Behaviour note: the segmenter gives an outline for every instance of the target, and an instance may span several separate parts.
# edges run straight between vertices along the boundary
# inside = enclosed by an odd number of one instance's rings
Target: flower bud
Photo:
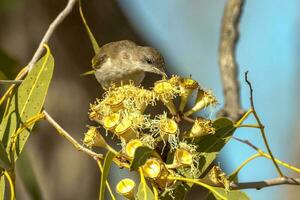
[[[193,91],[199,87],[199,85],[195,80],[188,78],[182,78],[179,84],[180,91],[180,95],[181,99],[179,107],[179,111],[183,111],[187,103],[189,98]]]
[[[201,89],[198,89],[198,92],[196,100],[194,107],[190,110],[184,113],[184,116],[188,116],[210,105],[216,104],[217,102],[216,98],[213,95],[211,91],[205,91]]]
[[[177,149],[175,152],[174,156],[174,160],[173,163],[174,167],[185,166],[189,166],[193,165],[193,154],[190,152],[184,149]]]
[[[96,127],[90,126],[89,129],[85,135],[83,142],[84,144],[85,145],[90,148],[95,146],[100,147],[104,147],[104,149],[107,145],[107,144],[102,136],[98,131]]]
[[[116,127],[115,130],[116,135],[117,135],[122,138],[126,141],[137,138],[137,135],[134,130],[132,126],[133,126],[132,120],[127,117],[124,117]]]
[[[134,156],[135,152],[138,147],[143,146],[143,142],[142,144],[141,140],[137,139],[132,139],[134,140],[130,140],[126,145],[125,150],[126,156],[127,154],[130,158],[134,158]]]
[[[162,80],[156,82],[153,89],[158,98],[161,100],[168,109],[172,115],[175,115],[177,112],[177,110],[172,100],[177,95],[178,91],[177,92],[177,87],[173,85],[169,82],[166,80]]]
[[[214,128],[211,120],[208,120],[200,117],[196,119],[193,126],[184,137],[187,138],[195,138],[210,134],[214,134],[215,132],[215,128]]]
[[[103,123],[104,128],[108,130],[112,130],[116,127],[120,120],[120,114],[116,113],[113,113],[109,115],[105,117],[104,116]]]
[[[117,186],[116,184],[116,189],[117,193],[118,193],[124,197],[128,199],[133,199],[134,197],[134,193],[135,183],[132,179],[126,178],[118,182]]]

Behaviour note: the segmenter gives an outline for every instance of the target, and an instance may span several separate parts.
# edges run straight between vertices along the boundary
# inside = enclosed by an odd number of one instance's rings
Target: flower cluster
[[[158,188],[172,188],[177,183],[168,179],[168,176],[172,176],[183,175],[183,171],[188,172],[196,177],[198,173],[197,168],[199,157],[196,146],[193,145],[191,141],[207,135],[216,133],[211,120],[199,117],[195,119],[188,117],[192,114],[217,103],[216,99],[210,91],[205,90],[199,86],[198,82],[190,78],[185,78],[173,76],[169,79],[165,79],[157,81],[152,89],[146,89],[129,84],[118,87],[112,86],[107,90],[102,99],[97,99],[90,107],[89,118],[98,123],[105,129],[107,133],[118,137],[122,143],[122,148],[119,154],[124,156],[129,163],[133,162],[136,150],[140,147],[146,147],[153,150],[157,156],[150,156],[141,167],[144,175],[149,180],[156,184]],[[83,142],[88,147],[99,146],[107,148],[108,146],[101,135],[95,127],[89,127]],[[118,192],[127,196],[131,194],[128,190],[135,185],[132,181],[124,178],[117,186]],[[147,108],[156,106],[159,100],[165,105],[166,109],[154,117],[147,113]],[[193,95],[194,92],[196,94],[195,102],[191,109],[186,109],[189,100]],[[186,118],[191,119],[193,123],[188,130],[182,128]],[[177,103],[176,98],[181,99],[177,106]]]

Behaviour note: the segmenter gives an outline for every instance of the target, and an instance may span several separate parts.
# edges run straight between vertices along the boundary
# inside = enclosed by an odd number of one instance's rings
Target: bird
[[[92,61],[92,66],[95,71],[95,76],[97,80],[104,89],[108,89],[112,84],[119,86],[123,84],[128,84],[132,82],[137,86],[141,84],[144,79],[147,72],[161,75],[166,76],[164,59],[160,52],[154,48],[147,46],[138,46],[135,42],[128,40],[117,41],[108,43],[102,46],[93,58]]]

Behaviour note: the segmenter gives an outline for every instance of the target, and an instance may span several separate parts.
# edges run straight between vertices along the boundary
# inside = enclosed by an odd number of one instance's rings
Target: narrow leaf
[[[107,179],[113,159],[115,155],[115,154],[110,151],[109,150],[106,154],[104,161],[103,170],[102,177],[101,175],[100,191],[99,200],[103,200],[104,198],[105,188]]]
[[[235,190],[234,190],[226,192],[223,188],[214,187],[215,190],[223,196],[224,196],[229,200],[250,200],[250,198],[246,195],[247,194],[241,191]],[[216,195],[215,194],[210,192],[210,193],[206,199],[207,200],[221,200],[221,198]]]
[[[140,146],[142,147],[138,147],[135,152],[133,161],[132,162],[130,168],[131,170],[135,170],[136,172],[140,166],[144,165],[148,158],[152,157],[152,156],[160,158],[156,151],[154,151],[154,150],[144,146]]]
[[[24,188],[25,186],[26,191],[31,198],[32,199],[44,199],[42,195],[41,189],[38,182],[36,175],[36,173],[34,170],[34,163],[30,158],[27,151],[25,150],[20,158],[19,157],[17,168],[18,174],[19,176],[22,181]]]
[[[81,0],[79,2],[79,9],[80,15],[85,27],[88,34],[94,50],[95,54],[97,54],[99,52],[100,48],[93,34],[88,25],[83,13],[82,9]]]
[[[1,141],[0,142],[0,173],[2,168],[3,169],[6,170],[10,168],[11,164],[4,146],[3,145]]]
[[[154,195],[152,191],[147,184],[145,178],[141,169],[140,167],[140,173],[141,179],[138,189],[138,191],[136,195],[136,199],[139,200],[155,200]]]
[[[21,152],[25,144],[34,125],[26,126],[26,122],[30,119],[39,114],[43,106],[51,79],[53,72],[54,64],[54,60],[51,54],[49,49],[47,47],[47,53],[35,64],[33,68],[22,83],[16,90],[12,98],[9,106],[8,113],[2,121],[0,127],[0,139],[5,147],[7,152],[9,152],[12,145],[13,141],[16,141],[16,146],[14,158],[16,160],[18,156]],[[23,126],[27,128],[20,132],[17,137],[13,140],[12,138],[18,129]]]
[[[88,71],[84,73],[80,74],[80,76],[94,75],[95,74],[95,70],[92,70]]]

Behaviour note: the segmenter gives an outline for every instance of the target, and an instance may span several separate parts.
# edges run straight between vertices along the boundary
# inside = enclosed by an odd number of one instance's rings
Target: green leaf
[[[134,158],[129,169],[137,171],[140,166],[144,165],[148,158],[153,157],[153,156],[156,157],[160,158],[160,157],[157,153],[157,152],[152,149],[148,148],[150,147],[140,146],[142,147],[138,147],[135,151]]]
[[[95,54],[97,54],[99,52],[100,48],[93,34],[88,25],[83,13],[81,4],[81,0],[79,2],[79,9],[80,15],[85,27],[88,34],[94,50]]]
[[[18,175],[21,179],[24,187],[25,187],[27,193],[31,198],[29,199],[44,199],[42,195],[41,189],[38,182],[36,175],[36,172],[33,170],[35,169],[34,162],[30,162],[32,161],[29,156],[27,150],[26,152],[26,148],[22,155],[19,159],[17,165],[17,169]]]
[[[84,73],[80,74],[80,76],[94,75],[95,74],[95,70],[92,70],[88,71]]]
[[[2,168],[3,169],[6,170],[10,168],[11,164],[6,151],[4,146],[3,145],[1,141],[0,142],[0,173]]]
[[[11,138],[14,134],[20,127],[25,125],[27,121],[40,113],[44,103],[53,72],[54,64],[54,60],[49,50],[48,50],[45,56],[44,56],[35,64],[33,68],[19,87],[15,91],[14,95],[12,97],[8,111],[8,113],[2,121],[0,125],[0,139],[3,143],[5,147],[7,152],[9,152],[12,145],[12,140]],[[13,155],[15,161],[21,152],[25,144],[34,125],[34,123],[22,131],[18,136],[16,142],[16,146],[15,153],[10,155]]]
[[[220,118],[213,122],[213,126],[216,130],[215,134],[209,135],[204,136],[199,139],[194,141],[193,143],[197,146],[197,151],[202,153],[199,160],[199,169],[202,175],[205,171],[206,172],[208,168],[212,163],[214,161],[218,154],[225,145],[230,139],[236,129],[232,121],[226,118]]]
[[[226,191],[222,188],[214,187],[215,190],[223,196],[227,197],[228,200],[250,200],[250,199],[244,192],[236,190],[232,190],[228,192],[224,192]],[[210,192],[210,193],[207,198],[206,200],[221,200],[221,198],[214,194]]]
[[[101,175],[100,191],[99,200],[103,200],[104,199],[104,195],[105,191],[107,178],[110,170],[110,167],[112,163],[113,159],[115,156],[115,154],[110,151],[109,150],[106,154],[104,161],[102,176]]]
[[[144,177],[143,173],[141,171],[143,170],[139,171],[141,172],[140,175],[141,175],[141,179],[138,189],[136,196],[136,200],[155,200],[154,195],[152,191],[148,186]]]
[[[0,200],[4,200],[5,196],[5,181],[4,176],[3,174],[0,178]]]

